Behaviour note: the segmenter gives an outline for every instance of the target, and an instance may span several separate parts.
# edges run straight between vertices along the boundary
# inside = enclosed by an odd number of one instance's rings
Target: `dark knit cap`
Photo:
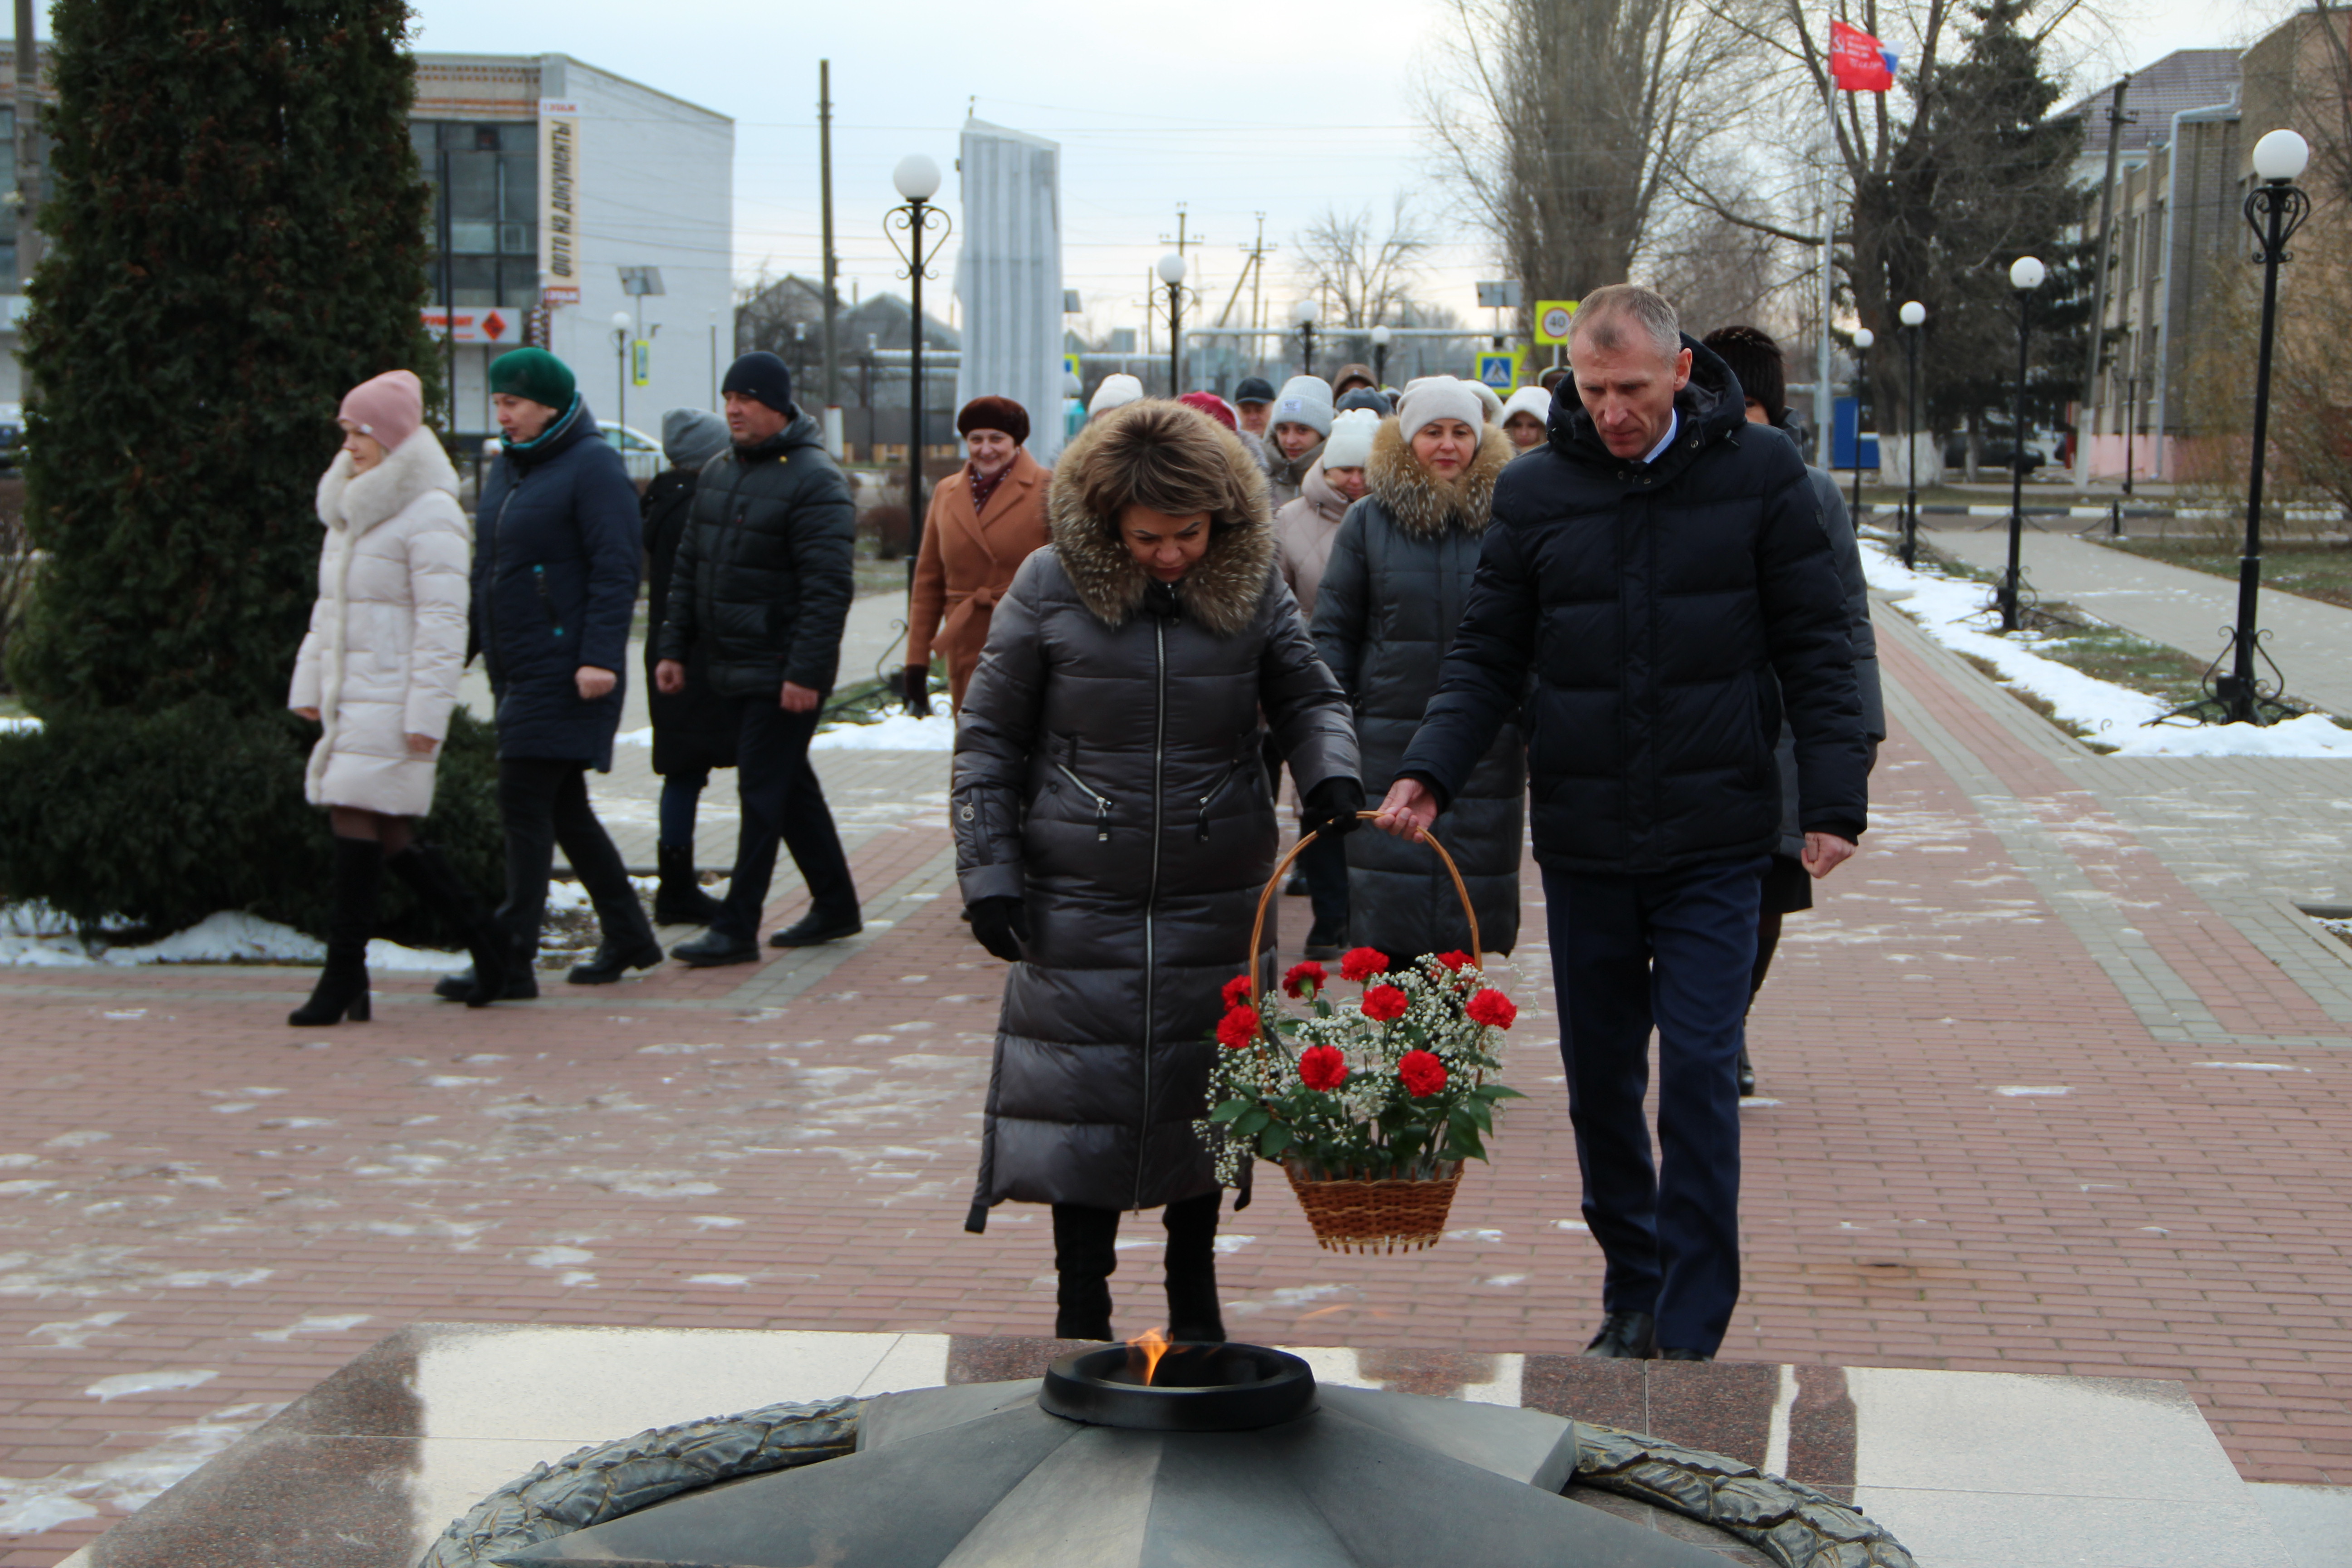
[[[1370,388],[1360,387],[1350,391],[1339,398],[1335,405],[1335,414],[1358,409],[1369,410],[1384,418],[1395,411],[1387,395]]]
[[[1243,379],[1236,388],[1233,401],[1237,405],[1255,403],[1271,404],[1275,397],[1275,390],[1267,380],[1258,377],[1250,377]]]
[[[1782,351],[1775,339],[1757,327],[1733,324],[1717,330],[1703,340],[1705,345],[1725,362],[1738,381],[1744,397],[1761,404],[1769,421],[1780,423],[1787,410],[1786,371]]]
[[[568,410],[576,394],[576,382],[572,369],[551,353],[539,347],[526,347],[506,353],[493,362],[488,374],[492,394],[517,396],[562,411]]]
[[[994,430],[1009,435],[1017,445],[1025,444],[1030,432],[1030,420],[1025,409],[1014,400],[999,395],[991,395],[977,397],[967,403],[958,415],[956,426],[959,436],[969,437],[974,430]]]
[[[790,370],[779,356],[767,351],[753,351],[740,357],[729,369],[722,383],[721,394],[739,394],[753,399],[781,415],[794,415]]]

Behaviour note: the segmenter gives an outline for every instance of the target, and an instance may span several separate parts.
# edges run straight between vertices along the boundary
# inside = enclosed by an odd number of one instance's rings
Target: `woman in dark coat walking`
[[[597,954],[568,975],[573,984],[603,984],[664,958],[621,859],[590,805],[584,773],[608,771],[622,704],[626,647],[637,592],[640,539],[637,496],[617,453],[606,444],[563,362],[543,350],[523,348],[494,362],[489,377],[504,448],[487,477],[478,508],[471,588],[471,635],[484,655],[495,698],[499,807],[506,837],[507,894],[499,912],[520,962],[509,971],[507,995],[536,995],[532,973],[555,845],[560,843],[594,904],[604,936]],[[460,974],[436,988],[445,995],[471,977]]]
[[[709,925],[723,907],[700,888],[695,872],[694,835],[698,801],[713,769],[735,767],[737,726],[734,707],[711,689],[708,646],[698,643],[687,652],[685,689],[676,693],[662,692],[655,677],[657,637],[647,637],[644,652],[647,700],[653,733],[653,769],[662,779],[657,849],[658,883],[653,917],[659,925]],[[664,624],[675,557],[690,517],[700,468],[730,445],[725,419],[709,411],[682,408],[667,411],[663,421],[664,453],[671,466],[651,481],[641,505],[648,574],[648,625],[657,630]]]
[[[1485,423],[1481,402],[1469,384],[1440,376],[1416,384],[1376,437],[1366,469],[1370,490],[1341,522],[1318,595],[1312,630],[1317,648],[1353,702],[1367,789],[1377,795],[1388,790],[1439,680],[1440,668],[1468,598],[1498,477],[1517,453],[1504,432]],[[1518,929],[1526,771],[1525,743],[1515,723],[1507,723],[1433,831],[1459,866],[1475,908],[1484,948],[1508,954]],[[1350,942],[1402,958],[1467,948],[1471,936],[1451,879],[1428,848],[1380,834],[1364,834],[1349,840]]]
[[[1057,1336],[1110,1338],[1110,1276],[1119,1211],[1165,1205],[1170,1334],[1178,1341],[1222,1340],[1213,1247],[1222,1189],[1192,1122],[1202,1115],[1223,985],[1248,967],[1251,918],[1279,845],[1275,805],[1260,758],[1262,710],[1303,786],[1309,829],[1347,832],[1364,797],[1343,697],[1316,654],[1277,573],[1265,478],[1235,437],[1193,409],[1154,399],[1093,421],[1056,465],[1046,506],[1053,544],[1029,557],[999,605],[961,715],[951,799],[960,879],[976,939],[1009,962],[970,1230],[982,1229],[988,1206],[1007,1200],[1052,1204],[1059,1283]]]

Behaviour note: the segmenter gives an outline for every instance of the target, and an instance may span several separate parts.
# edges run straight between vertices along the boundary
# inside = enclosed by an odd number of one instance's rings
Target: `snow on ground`
[[[1990,585],[1904,567],[1888,546],[1868,538],[1862,541],[1863,563],[1870,586],[1897,602],[1935,640],[1956,651],[1983,658],[2014,687],[2049,701],[2058,716],[2121,755],[2317,757],[2352,756],[2352,733],[2320,713],[2270,726],[2154,724],[2169,706],[2154,697],[2092,677],[2032,651],[2033,645],[2063,639],[2029,635],[2007,637],[1991,633]]]
[[[43,728],[42,721],[37,718],[26,716],[23,717],[0,717],[0,733],[18,731],[34,731]]]
[[[953,749],[955,731],[953,719],[942,711],[925,719],[898,712],[874,723],[839,725],[821,731],[811,741],[811,749],[875,750],[920,752],[948,752]]]
[[[324,944],[297,930],[238,911],[219,911],[179,932],[140,946],[101,947],[93,954],[61,920],[23,913],[29,906],[11,906],[0,911],[0,964],[67,967],[171,963],[276,963],[314,964],[323,962]],[[367,961],[372,970],[446,973],[464,962],[460,954],[407,948],[383,939],[370,942]]]

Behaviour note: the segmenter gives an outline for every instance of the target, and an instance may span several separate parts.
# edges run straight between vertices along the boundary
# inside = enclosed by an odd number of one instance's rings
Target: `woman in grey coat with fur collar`
[[[1057,1336],[1109,1339],[1109,1287],[1119,1211],[1165,1205],[1170,1331],[1174,1340],[1222,1340],[1213,1246],[1222,1189],[1192,1122],[1202,1115],[1223,985],[1248,968],[1251,916],[1276,858],[1278,824],[1261,754],[1262,712],[1305,789],[1309,825],[1351,829],[1363,797],[1344,699],[1315,651],[1277,572],[1265,479],[1237,439],[1195,410],[1156,399],[1129,405],[1091,423],[1055,466],[1046,504],[1052,544],[1028,557],[999,605],[960,716],[950,807],[961,883],[977,940],[1010,962],[987,1101],[981,1166],[969,1229],[982,1229],[989,1206],[1008,1200],[1052,1205],[1059,1280]]]

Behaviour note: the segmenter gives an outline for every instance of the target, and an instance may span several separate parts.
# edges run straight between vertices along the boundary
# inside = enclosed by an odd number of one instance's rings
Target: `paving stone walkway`
[[[11,1093],[0,1136],[0,1568],[46,1568],[394,1327],[421,1320],[1045,1333],[1052,1321],[1049,1230],[1041,1211],[1001,1207],[982,1237],[962,1232],[1001,973],[957,921],[941,754],[821,752],[828,789],[857,802],[845,835],[872,923],[856,941],[735,970],[681,972],[474,1013],[433,1002],[425,977],[387,977],[373,1025],[298,1032],[281,1022],[310,977],[281,968],[0,972],[0,1052]],[[1887,611],[1881,616],[1892,721],[1866,848],[1791,927],[1752,1029],[1763,1094],[1746,1112],[1745,1295],[1724,1354],[1745,1360],[2182,1378],[2249,1479],[2352,1485],[2352,950],[2318,932],[2291,902],[2352,900],[2345,842],[2352,763],[2102,759],[2084,751]],[[1363,1258],[1320,1253],[1278,1176],[1225,1224],[1223,1289],[1233,1331],[1279,1343],[1573,1352],[1595,1321],[1601,1262],[1580,1226],[1540,921],[1496,976],[1522,1003],[1506,1076],[1535,1097],[1506,1117],[1493,1164],[1465,1180],[1449,1239],[1422,1255]],[[1157,1323],[1156,1223],[1131,1220],[1116,1289],[1122,1332]],[[796,890],[781,879],[771,915],[797,912]]]

